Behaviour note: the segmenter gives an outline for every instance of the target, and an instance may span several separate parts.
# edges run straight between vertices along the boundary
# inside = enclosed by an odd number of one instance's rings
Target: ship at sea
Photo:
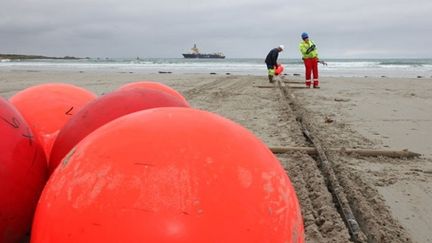
[[[215,58],[224,59],[225,57],[225,56],[222,52],[212,53],[210,54],[200,53],[199,50],[196,46],[196,44],[195,43],[192,49],[191,47],[191,51],[190,53],[186,53],[182,54],[184,57],[185,58]]]

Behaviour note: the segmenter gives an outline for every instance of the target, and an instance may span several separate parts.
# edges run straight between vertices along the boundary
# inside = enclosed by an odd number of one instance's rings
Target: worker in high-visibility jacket
[[[282,45],[280,45],[276,48],[274,48],[271,50],[270,51],[266,57],[265,62],[267,67],[268,73],[268,78],[270,83],[272,83],[274,82],[273,77],[275,74],[275,69],[277,68],[278,64],[277,60],[278,58],[279,52],[281,52],[284,50],[284,46]]]
[[[300,52],[301,52],[305,67],[305,81],[306,87],[310,88],[311,84],[311,77],[313,74],[313,88],[319,88],[318,71],[318,61],[319,61],[317,48],[315,44],[311,39],[310,41],[308,34],[304,32],[301,36],[302,40],[302,41],[299,46]]]

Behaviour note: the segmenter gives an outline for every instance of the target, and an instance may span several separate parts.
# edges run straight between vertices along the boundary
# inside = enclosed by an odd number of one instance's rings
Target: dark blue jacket
[[[271,50],[266,57],[265,62],[267,66],[267,68],[275,68],[273,67],[277,65],[277,62],[279,51],[277,48],[275,48]]]

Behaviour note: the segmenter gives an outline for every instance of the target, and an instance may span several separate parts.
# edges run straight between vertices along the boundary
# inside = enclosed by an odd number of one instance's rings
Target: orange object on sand
[[[275,70],[275,75],[280,75],[284,70],[284,66],[280,64],[278,65],[277,66]]]
[[[53,173],[43,192],[36,211],[32,232],[31,243],[54,242],[196,242],[223,242],[227,243],[250,242],[303,242],[304,230],[299,206],[294,188],[280,163],[267,146],[246,129],[231,121],[213,113],[187,108],[169,108],[150,109],[129,114],[107,123],[83,139]]]
[[[90,101],[96,98],[96,95],[87,90],[70,84],[58,83],[48,83],[30,87],[19,92],[10,98],[10,102],[17,108],[29,125],[44,149],[47,159],[49,159],[51,148],[59,131],[68,120],[82,107]]]
[[[38,141],[34,139],[33,135],[28,125],[19,112],[8,102],[0,97],[0,242],[25,242],[26,235],[30,230],[32,220],[38,199],[47,179],[47,164],[43,150]]]

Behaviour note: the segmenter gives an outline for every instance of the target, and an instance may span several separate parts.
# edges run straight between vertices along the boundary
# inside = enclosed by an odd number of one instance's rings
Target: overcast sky
[[[187,52],[195,42],[203,53],[221,51],[229,58],[242,57],[264,57],[271,48],[282,43],[287,49],[281,54],[282,58],[299,58],[298,46],[302,32],[307,32],[317,45],[321,58],[351,58],[386,57],[432,58],[432,0],[426,0],[293,0],[152,0],[0,0],[0,53],[38,54],[51,56],[110,57],[182,57],[180,53]]]

